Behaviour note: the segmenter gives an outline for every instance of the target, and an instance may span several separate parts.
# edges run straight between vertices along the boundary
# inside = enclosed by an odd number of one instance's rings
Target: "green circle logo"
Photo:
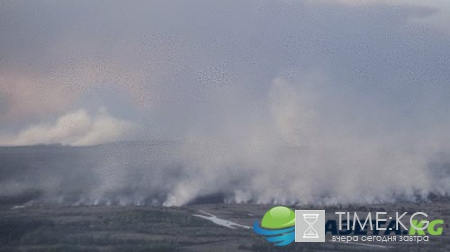
[[[258,221],[255,221],[253,228],[254,232],[265,237],[268,242],[272,243],[276,246],[286,246],[295,241],[295,212],[291,209],[287,207],[281,206],[273,207],[273,208],[266,212],[261,221],[261,225],[258,224]]]
[[[278,206],[273,208],[266,212],[261,222],[261,226],[264,228],[273,229],[277,229],[289,227],[294,225],[295,223],[295,212],[291,209],[287,207],[282,206]]]

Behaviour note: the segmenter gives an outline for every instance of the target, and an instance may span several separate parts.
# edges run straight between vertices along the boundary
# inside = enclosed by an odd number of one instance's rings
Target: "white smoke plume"
[[[238,111],[217,127],[206,131],[201,128],[192,128],[184,140],[176,142],[159,141],[122,143],[78,150],[64,149],[54,149],[43,155],[51,161],[40,167],[41,161],[23,158],[30,170],[18,170],[16,174],[5,178],[1,185],[5,194],[23,194],[31,190],[39,192],[34,201],[80,204],[115,204],[126,205],[161,204],[165,206],[181,206],[209,197],[219,201],[243,203],[310,204],[357,204],[425,200],[432,194],[445,195],[450,192],[448,166],[448,158],[450,137],[444,124],[427,128],[419,125],[405,129],[384,129],[382,123],[365,124],[358,119],[332,115],[347,110],[344,105],[325,99],[325,95],[314,91],[314,85],[277,78],[265,97],[265,105],[258,108],[262,113],[249,114],[244,109],[241,116]],[[61,143],[69,145],[91,145],[116,140],[134,128],[134,124],[113,117],[103,110],[92,116],[81,110],[61,117],[53,124],[36,125],[19,133],[11,143],[16,145],[38,143]],[[3,155],[6,168],[9,162],[19,167],[13,156]],[[26,176],[31,173],[37,176]]]
[[[270,91],[268,98],[269,117],[267,121],[257,121],[249,122],[235,121],[223,126],[223,130],[207,136],[202,133],[192,135],[191,140],[185,143],[184,153],[189,161],[191,171],[189,179],[178,183],[171,193],[165,205],[183,205],[202,195],[223,192],[230,196],[227,200],[235,202],[246,202],[294,204],[335,204],[389,202],[401,199],[409,200],[426,199],[430,193],[447,194],[450,188],[443,177],[437,178],[431,163],[438,159],[437,153],[449,153],[449,134],[443,134],[445,128],[421,129],[420,135],[415,135],[413,126],[401,133],[397,131],[377,131],[378,125],[363,125],[357,120],[332,120],[325,118],[328,113],[320,113],[320,102],[301,85],[294,85],[282,79],[276,79]]]
[[[24,199],[74,204],[158,204],[178,206],[213,198],[228,202],[341,204],[426,199],[431,194],[446,194],[450,191],[449,128],[450,91],[448,87],[450,60],[449,6],[440,1],[367,0],[281,1],[194,1],[184,3],[141,1],[132,3],[115,1],[82,1],[72,4],[61,1],[10,1],[0,5],[0,145],[62,144],[70,146],[51,146],[0,148],[0,201],[12,195],[23,195]],[[102,105],[109,109],[91,113]]]
[[[58,144],[74,146],[80,146],[97,145],[120,140],[134,132],[138,126],[131,122],[111,116],[106,109],[102,108],[96,114],[91,115],[86,111],[82,109],[68,113],[58,118],[52,123],[43,123],[32,125],[14,135],[0,137],[0,145],[9,146],[20,146],[42,144]]]

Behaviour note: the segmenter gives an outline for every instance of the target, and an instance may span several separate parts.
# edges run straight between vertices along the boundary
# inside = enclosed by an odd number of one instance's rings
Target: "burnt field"
[[[414,212],[420,209],[426,211],[430,216],[443,218],[446,222],[442,236],[431,236],[429,242],[392,242],[384,243],[376,242],[352,243],[348,244],[331,242],[328,235],[326,243],[297,243],[281,248],[277,248],[267,242],[262,238],[254,234],[252,230],[240,227],[231,228],[219,225],[194,215],[212,214],[218,217],[245,226],[252,226],[253,222],[260,219],[271,206],[248,204],[200,204],[174,208],[151,206],[82,206],[47,205],[18,206],[3,204],[0,209],[0,251],[148,251],[450,251],[450,237],[448,232],[450,216],[450,203],[448,199],[441,199],[432,203],[381,205],[375,205],[360,207],[326,208],[327,218],[334,217],[334,212],[338,210],[363,212],[384,210]],[[296,209],[314,208],[312,206],[297,206]]]

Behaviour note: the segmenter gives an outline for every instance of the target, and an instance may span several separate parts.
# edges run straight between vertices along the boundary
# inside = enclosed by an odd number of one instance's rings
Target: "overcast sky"
[[[228,127],[249,127],[248,122],[259,124],[292,124],[272,118],[280,113],[288,118],[311,113],[320,118],[320,124],[332,128],[345,128],[365,134],[392,132],[413,134],[444,133],[450,124],[450,5],[448,1],[355,0],[213,1],[0,1],[0,145],[22,145],[42,143],[60,143],[72,145],[87,145],[119,140],[163,138],[183,139],[195,132],[221,132]],[[286,85],[281,92],[297,92],[304,105],[295,104],[280,108],[273,104],[273,92],[281,86]]]

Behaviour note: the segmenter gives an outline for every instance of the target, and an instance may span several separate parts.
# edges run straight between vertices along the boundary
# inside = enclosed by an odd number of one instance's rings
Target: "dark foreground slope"
[[[200,204],[176,208],[168,208],[152,206],[133,207],[129,206],[65,206],[61,205],[45,206],[38,205],[23,207],[2,205],[0,209],[0,251],[60,251],[64,252],[77,251],[259,251],[440,251],[450,251],[450,241],[448,223],[444,228],[444,235],[439,237],[431,237],[430,242],[414,243],[382,243],[372,242],[361,244],[348,244],[328,242],[313,244],[297,243],[278,249],[268,243],[260,237],[254,234],[251,229],[239,228],[231,229],[192,215],[210,213],[219,217],[239,224],[251,226],[253,222],[260,219],[264,213],[271,206],[247,204],[242,205],[232,204]],[[428,204],[375,205],[356,208],[349,208],[345,210],[371,211],[384,210],[392,211],[400,209],[412,212],[418,209],[427,209],[430,215],[443,217],[446,221],[450,221],[450,204],[448,200],[442,199],[438,202],[434,202],[432,207]],[[328,217],[337,209],[326,208]]]

